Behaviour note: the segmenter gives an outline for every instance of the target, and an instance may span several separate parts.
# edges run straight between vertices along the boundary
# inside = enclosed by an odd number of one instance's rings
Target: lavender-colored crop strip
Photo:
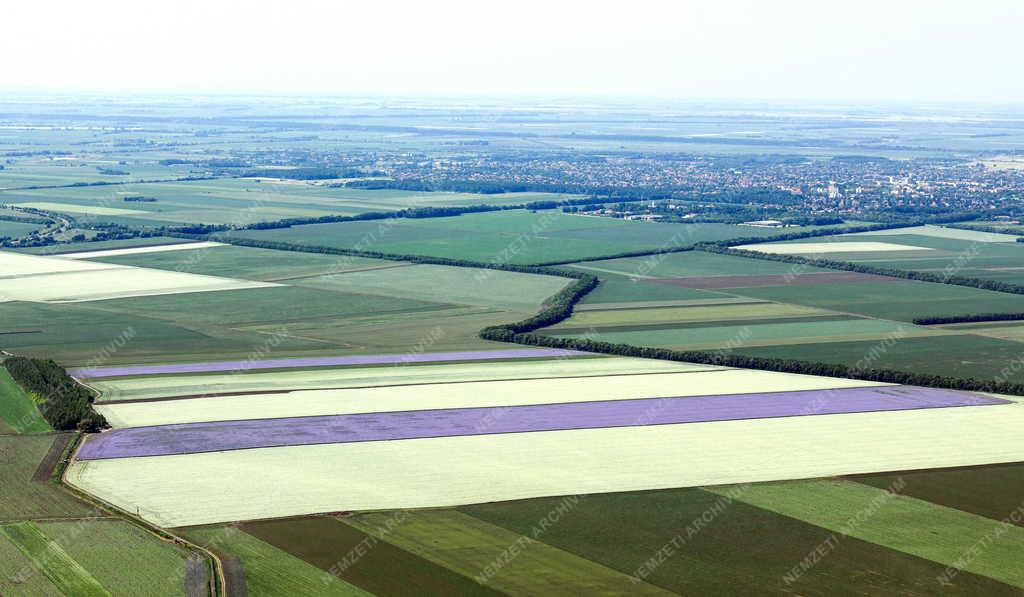
[[[300,358],[209,362],[160,365],[143,365],[76,369],[71,371],[71,375],[82,379],[121,376],[242,371],[261,369],[388,364],[452,361],[468,361],[494,359],[542,358],[580,356],[591,353],[561,349],[509,349],[503,350],[398,354]]]
[[[119,429],[91,437],[79,451],[78,458],[83,460],[195,453],[253,448],[524,432],[684,423],[810,415],[1002,404],[1008,401],[963,392],[903,386],[883,386],[864,388],[688,397],[651,398],[507,407],[485,407],[216,422]]]

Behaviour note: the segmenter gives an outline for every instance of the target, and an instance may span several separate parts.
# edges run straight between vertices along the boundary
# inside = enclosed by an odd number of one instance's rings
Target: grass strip
[[[39,433],[48,432],[53,430],[46,421],[27,392],[13,379],[5,367],[0,366],[0,431],[6,426],[16,433]]]
[[[0,525],[0,533],[6,536],[39,569],[65,594],[77,597],[109,596],[110,594],[88,571],[74,560],[56,543],[52,541],[32,522],[21,522],[12,524]]]

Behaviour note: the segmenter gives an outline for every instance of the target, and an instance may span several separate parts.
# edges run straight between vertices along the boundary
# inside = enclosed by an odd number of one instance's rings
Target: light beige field
[[[843,236],[847,237],[874,236],[911,235],[925,236],[949,239],[982,242],[1005,243],[1014,243],[1018,237],[1014,235],[981,231],[969,230],[932,225],[924,225],[914,227],[853,233]]]
[[[976,162],[996,170],[1024,170],[1024,159],[1022,159],[1010,156],[1001,156],[987,160],[983,160]]]
[[[130,378],[89,380],[89,384],[101,392],[101,401],[113,401],[227,393],[348,388],[524,379],[699,371],[720,369],[716,366],[624,357],[598,357],[542,360],[370,367],[350,367],[331,369],[312,369],[284,370],[261,373],[202,375],[148,376]]]
[[[889,385],[873,382],[751,370],[718,369],[713,371],[479,382],[305,391],[270,394],[255,394],[161,401],[105,404],[95,407],[114,427],[126,427],[213,421],[257,419],[378,412],[524,405],[742,393],[811,390]]]
[[[276,284],[127,266],[118,266],[71,259],[0,252],[0,296],[5,301],[59,302],[74,302],[155,295],[228,290],[277,286]]]
[[[182,250],[189,250],[209,248],[224,246],[224,243],[214,242],[206,241],[208,242],[202,242],[171,244],[143,247],[132,247],[117,249],[112,249],[72,253],[61,255],[62,258],[71,259],[86,259],[117,256],[164,252]]]
[[[795,254],[810,254],[864,252],[920,251],[933,251],[931,248],[885,242],[866,241],[862,242],[818,242],[777,244],[763,243],[733,247],[737,249],[784,255]]]
[[[0,294],[24,301],[56,303],[91,301],[118,298],[269,287],[277,284],[131,267],[120,267],[95,271],[72,272],[42,276],[0,280]]]
[[[15,207],[28,208],[63,213],[114,216],[131,215],[145,215],[149,212],[139,210],[70,204],[50,202],[28,202],[24,203],[11,204]]]
[[[671,425],[285,447],[157,457],[74,462],[66,477],[73,485],[157,524],[169,527],[336,511],[437,507],[536,497],[812,478],[874,472],[1016,462],[1024,458],[1024,404],[980,406]]]
[[[57,257],[50,257],[22,254],[4,251],[0,251],[0,280],[4,279],[41,274],[68,272],[105,270],[116,267],[108,264],[85,262],[78,262]]]

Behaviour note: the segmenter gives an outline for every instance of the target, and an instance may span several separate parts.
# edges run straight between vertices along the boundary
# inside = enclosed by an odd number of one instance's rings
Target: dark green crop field
[[[1005,521],[1018,526],[1024,526],[1024,512],[1020,512],[1024,490],[1024,463],[916,471],[870,475],[857,475],[850,479],[879,488],[891,486],[898,478],[906,482],[900,493],[943,506],[968,512],[997,521]]]

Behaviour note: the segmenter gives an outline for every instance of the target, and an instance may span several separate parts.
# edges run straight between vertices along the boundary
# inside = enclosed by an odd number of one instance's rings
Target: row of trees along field
[[[838,364],[749,356],[720,351],[686,351],[603,342],[586,338],[576,339],[557,338],[533,333],[538,330],[555,324],[571,317],[575,304],[598,285],[598,279],[587,274],[553,297],[537,315],[519,322],[485,328],[479,333],[483,339],[623,356],[656,359],[832,377],[868,380],[890,383],[1018,395],[1024,395],[1024,385],[1006,382],[984,381],[972,378],[959,378],[886,369],[865,369]]]
[[[71,430],[78,429],[93,432],[108,426],[105,418],[95,412],[92,406],[94,399],[92,393],[69,376],[64,369],[54,361],[23,357],[11,357],[3,361],[3,365],[14,379],[26,390],[34,394],[42,400],[38,405],[41,414],[55,430]]]
[[[1000,281],[960,276],[946,276],[924,271],[906,270],[874,266],[851,262],[826,259],[814,259],[793,255],[784,255],[767,253],[756,251],[738,250],[717,244],[707,244],[696,247],[700,250],[757,259],[782,262],[898,278],[933,283],[947,284],[1015,294],[1024,294],[1024,286]]]

